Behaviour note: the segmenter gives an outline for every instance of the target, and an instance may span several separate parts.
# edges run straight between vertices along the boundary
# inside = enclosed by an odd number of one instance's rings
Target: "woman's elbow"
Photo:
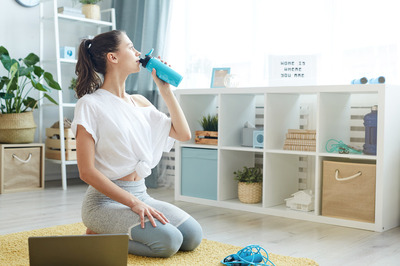
[[[189,141],[191,138],[191,133],[190,131],[179,135],[178,139],[177,140],[182,142]]]

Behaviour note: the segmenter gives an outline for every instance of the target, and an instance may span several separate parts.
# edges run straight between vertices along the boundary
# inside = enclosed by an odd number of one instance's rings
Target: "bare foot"
[[[88,234],[97,234],[97,233],[93,231],[88,228],[87,227],[86,234],[90,235]]]

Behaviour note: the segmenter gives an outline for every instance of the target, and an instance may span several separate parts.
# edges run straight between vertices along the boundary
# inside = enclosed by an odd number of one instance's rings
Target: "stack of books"
[[[84,13],[83,15],[81,9],[69,7],[58,7],[58,13],[70,16],[85,18],[85,17]]]
[[[285,140],[283,149],[285,150],[302,151],[316,151],[316,130],[311,130],[293,129],[289,129]]]

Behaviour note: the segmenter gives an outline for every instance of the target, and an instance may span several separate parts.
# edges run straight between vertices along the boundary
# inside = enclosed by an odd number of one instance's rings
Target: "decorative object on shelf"
[[[239,86],[240,81],[238,75],[232,74],[227,74],[224,79],[224,86],[227,88],[234,88]]]
[[[82,9],[67,7],[58,7],[58,13],[61,14],[71,16],[83,18],[85,18],[85,16],[82,12]]]
[[[75,59],[76,56],[75,47],[67,46],[64,46],[60,47],[60,58],[65,59]]]
[[[80,0],[80,3],[82,3],[82,13],[84,14],[86,18],[90,19],[99,20],[101,19],[100,6],[96,4],[102,0]]]
[[[241,202],[250,204],[259,203],[262,197],[262,185],[263,175],[260,167],[248,167],[244,166],[243,170],[239,170],[234,172],[235,180],[239,181],[238,186],[238,197]]]
[[[364,116],[365,136],[365,143],[363,146],[363,151],[365,154],[372,155],[376,155],[377,149],[377,117],[378,107],[379,106],[375,105],[371,108],[371,112],[367,114]]]
[[[214,88],[221,88],[225,87],[224,81],[226,76],[229,74],[230,74],[230,68],[213,68],[212,73],[211,86],[209,87]]]
[[[52,74],[43,70],[42,68],[36,65],[39,61],[39,57],[33,53],[31,53],[23,59],[14,59],[9,56],[9,53],[5,47],[0,46],[0,59],[4,69],[8,72],[8,76],[1,77],[0,82],[0,109],[1,113],[0,118],[0,143],[29,143],[33,142],[36,126],[34,122],[32,110],[36,108],[39,100],[28,96],[29,92],[32,88],[44,92],[44,96],[53,103],[56,104],[58,103],[48,94],[52,89],[61,90],[60,86],[53,78]],[[42,81],[44,80],[47,85],[47,87]]]
[[[362,154],[362,150],[359,148],[354,146],[346,145],[346,144],[339,140],[333,139],[329,139],[326,144],[325,147],[326,151],[330,153],[348,154],[350,153],[357,154]]]
[[[384,84],[385,82],[385,77],[381,76],[380,76],[376,78],[369,79],[368,83],[371,84]]]
[[[258,128],[250,122],[248,120],[244,125],[244,126],[242,130],[242,144],[240,145],[247,147],[254,147],[255,142],[254,141],[254,131],[262,131],[263,133],[263,129],[262,128]]]
[[[268,80],[269,86],[290,86],[313,85],[317,84],[318,54],[310,54],[306,55],[268,55]]]
[[[316,130],[291,129],[289,129],[287,135],[286,133],[286,137],[283,148],[284,150],[303,151],[316,151]]]
[[[61,149],[60,136],[59,121],[58,121],[52,125],[51,128],[46,128],[46,134],[47,138],[45,142],[46,146],[46,151],[45,156],[47,159],[51,159],[60,160],[61,158]],[[76,140],[74,135],[71,129],[71,122],[68,118],[64,118],[64,127],[65,149],[65,160],[77,160],[76,153]]]
[[[291,209],[309,212],[314,210],[314,207],[315,197],[312,191],[313,190],[302,190],[292,194],[293,197],[286,199],[285,198],[286,204],[286,206]]]
[[[254,131],[253,132],[253,148],[263,148],[264,146],[264,131],[262,130],[256,130]]]
[[[275,264],[270,260],[269,259],[269,255],[267,251],[265,249],[258,245],[249,245],[240,250],[235,254],[228,255],[228,256],[224,258],[221,262],[222,264],[230,266],[253,265],[263,265],[268,266],[266,265],[271,265],[275,266]]]
[[[352,84],[365,84],[369,81],[368,80],[366,77],[362,77],[362,78],[352,80],[351,83]]]
[[[40,2],[40,0],[16,0],[17,3],[25,7],[32,7],[37,6]]]
[[[196,144],[200,144],[217,145],[218,143],[218,116],[216,115],[210,115],[210,114],[206,116],[203,116],[201,120],[198,122],[202,125],[203,131],[195,131],[195,142]]]

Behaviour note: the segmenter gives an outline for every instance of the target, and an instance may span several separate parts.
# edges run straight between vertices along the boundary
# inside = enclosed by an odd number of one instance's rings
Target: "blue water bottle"
[[[369,81],[368,80],[366,77],[362,77],[362,78],[352,80],[351,83],[352,84],[365,84]]]
[[[365,136],[365,143],[363,147],[363,150],[364,154],[375,155],[376,155],[377,147],[377,114],[378,106],[374,105],[371,110],[372,111],[364,116]]]
[[[151,73],[154,68],[156,69],[156,73],[157,77],[166,82],[176,87],[178,86],[183,78],[181,75],[165,64],[163,63],[158,59],[151,56],[152,52],[153,54],[154,49],[152,49],[149,53],[145,55],[145,58],[139,60],[143,67],[145,68]]]

